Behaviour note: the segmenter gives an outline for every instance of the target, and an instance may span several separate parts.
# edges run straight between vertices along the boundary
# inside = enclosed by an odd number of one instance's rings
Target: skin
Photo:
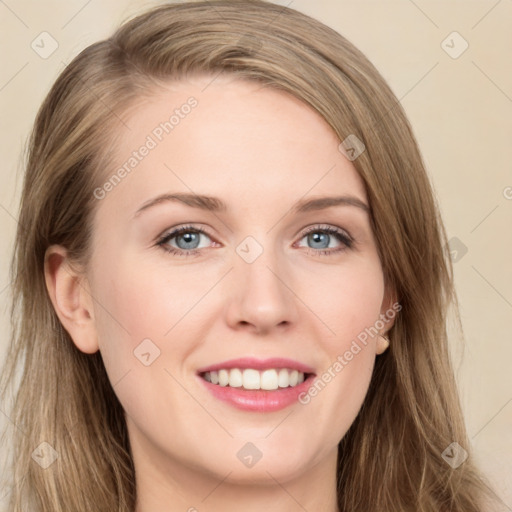
[[[306,406],[298,403],[277,412],[251,412],[239,410],[213,397],[196,377],[197,368],[238,357],[289,357],[313,367],[317,376],[329,369],[363,330],[373,325],[394,301],[386,287],[368,212],[347,204],[316,211],[292,213],[291,208],[300,199],[347,194],[367,203],[365,187],[351,162],[337,149],[340,141],[322,118],[309,107],[286,93],[228,77],[205,77],[196,77],[161,90],[132,109],[117,149],[116,165],[122,165],[160,122],[193,95],[199,103],[106,197],[98,201],[93,221],[93,251],[86,269],[71,268],[64,247],[52,246],[47,250],[46,271],[47,286],[58,316],[79,350],[90,354],[100,350],[113,388],[124,407],[137,475],[138,512],[243,510],[260,511],[337,510],[335,484],[337,445],[355,419],[367,392],[376,356],[387,348],[380,337],[374,337]],[[169,254],[155,242],[172,228],[190,224],[209,230],[196,245],[200,253],[187,257]],[[177,202],[163,202],[134,216],[143,203],[163,193],[191,192],[221,198],[229,207],[223,212],[206,211]],[[303,233],[305,228],[318,225],[336,227],[355,240],[350,248],[331,234],[321,248]],[[253,263],[247,263],[235,250],[248,235],[254,238],[264,251]],[[160,356],[146,367],[133,353],[143,339],[149,339],[160,349]],[[262,458],[249,469],[235,455],[249,441],[262,452]],[[176,237],[167,244],[178,248]]]

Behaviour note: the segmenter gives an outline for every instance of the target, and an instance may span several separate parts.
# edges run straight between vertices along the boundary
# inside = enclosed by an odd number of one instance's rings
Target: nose
[[[276,257],[275,253],[269,250],[265,250],[255,261],[249,263],[235,253],[234,269],[231,273],[228,292],[229,300],[226,315],[229,326],[237,330],[244,329],[253,333],[261,335],[277,330],[289,328],[297,323],[299,316],[297,305],[298,299],[293,289],[293,283],[284,260]]]

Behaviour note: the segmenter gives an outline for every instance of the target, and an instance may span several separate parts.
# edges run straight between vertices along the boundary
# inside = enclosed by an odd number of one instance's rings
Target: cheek
[[[324,325],[323,337],[319,337],[324,345],[324,349],[334,361],[338,355],[350,349],[351,342],[358,338],[363,341],[366,335],[369,346],[375,342],[375,337],[369,336],[368,332],[379,319],[384,295],[384,280],[378,259],[366,261],[355,261],[353,264],[331,271],[329,276],[317,276],[317,282],[328,283],[321,288],[311,286],[307,298],[314,307],[315,312]]]
[[[314,294],[309,296],[311,303],[316,303],[319,308],[315,311],[332,332],[327,336],[319,336],[322,350],[326,357],[314,384],[300,400],[304,407],[311,408],[312,414],[317,420],[316,425],[326,428],[322,434],[333,445],[341,439],[356,418],[368,390],[375,362],[376,324],[380,315],[384,291],[384,282],[378,259],[370,264],[348,267],[332,273],[329,283],[329,288],[322,293],[317,290]]]
[[[374,338],[369,337],[365,341],[363,336],[358,336],[369,317],[368,315],[352,313],[353,324],[345,326],[338,324],[338,337],[324,346],[327,355],[326,362],[317,375],[312,385],[303,395],[299,397],[299,401],[306,410],[304,414],[316,420],[310,426],[309,437],[322,439],[322,449],[333,447],[339,443],[351,426],[356,418],[367,394],[373,371],[375,360]],[[318,456],[323,455],[322,450]]]
[[[108,334],[104,341],[110,341],[115,333],[135,344],[146,338],[167,342],[172,338],[169,334],[180,321],[192,311],[204,292],[209,287],[207,278],[189,275],[190,279],[182,279],[179,268],[174,269],[164,268],[157,270],[154,265],[144,265],[144,261],[132,261],[129,257],[119,259],[113,264],[103,264],[97,267],[94,282],[98,300],[104,307],[99,307],[97,323],[100,333]]]
[[[175,273],[155,271],[154,266],[145,266],[126,257],[121,257],[114,261],[97,260],[92,288],[95,300],[95,321],[101,354],[111,382],[115,383],[130,371],[131,377],[136,376],[140,383],[150,375],[155,375],[157,368],[161,370],[172,367],[172,361],[181,361],[193,347],[177,338],[181,327],[191,318],[195,318],[193,308],[202,290],[190,282],[184,287]],[[196,322],[193,328],[199,327]],[[169,354],[173,355],[169,362]]]
[[[96,264],[93,282],[93,289],[96,301],[95,319],[101,354],[108,376],[121,403],[127,414],[151,432],[151,420],[157,420],[163,424],[169,433],[169,425],[176,423],[172,413],[178,401],[184,414],[193,414],[194,403],[183,399],[183,389],[176,382],[183,382],[186,369],[181,364],[195,347],[194,342],[202,338],[196,334],[201,330],[193,306],[204,291],[199,280],[187,287],[177,289],[178,272],[157,272],[154,265],[144,266],[141,261],[134,261],[127,257],[121,257],[114,262]]]

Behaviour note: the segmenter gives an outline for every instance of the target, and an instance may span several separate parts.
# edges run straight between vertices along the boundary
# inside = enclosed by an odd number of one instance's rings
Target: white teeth
[[[219,373],[219,385],[225,387],[223,386],[227,386],[229,383],[229,374],[227,370],[221,369],[223,370],[219,370],[218,375]]]
[[[287,387],[290,385],[289,378],[289,374],[288,370],[284,369],[280,369],[279,371],[278,378],[278,385],[283,388]]]
[[[265,370],[261,375],[260,388],[266,390],[273,390],[278,389],[278,375],[276,370],[272,369],[270,370]]]
[[[242,372],[243,378],[243,388],[251,390],[260,389],[260,375],[258,371],[253,369],[247,369]]]
[[[202,374],[203,378],[207,381],[224,387],[227,386],[240,388],[241,387],[248,390],[275,390],[279,388],[293,387],[303,382],[305,378],[304,373],[296,370],[284,369],[271,369],[260,371],[253,369],[246,369],[242,370],[237,368],[232,369],[223,369],[216,371],[206,372]]]
[[[230,371],[229,378],[229,386],[232,387],[242,387],[243,383],[243,376],[242,372],[238,369],[233,369]]]

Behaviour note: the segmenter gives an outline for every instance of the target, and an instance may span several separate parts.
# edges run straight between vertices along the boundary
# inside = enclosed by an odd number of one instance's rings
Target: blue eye
[[[197,248],[202,235],[203,235],[209,238],[209,236],[204,230],[192,227],[193,226],[184,226],[174,230],[169,233],[164,235],[157,243],[164,250],[170,253],[178,255],[187,256],[197,254],[200,252]],[[170,244],[171,240],[175,240],[177,247]]]
[[[312,226],[302,234],[302,239],[307,238],[307,242],[313,245],[306,248],[313,249],[315,254],[326,255],[337,253],[353,247],[353,240],[347,233],[340,229],[330,226]],[[330,244],[333,239],[341,243],[341,247],[332,247]]]
[[[331,226],[312,226],[302,233],[300,240],[307,238],[307,243],[311,244],[306,247],[311,254],[316,255],[332,255],[346,250],[352,248],[354,241],[346,232],[338,228]],[[199,247],[201,239],[203,236],[211,240],[210,235],[202,229],[191,226],[183,226],[165,234],[157,241],[157,245],[167,252],[179,256],[188,256],[199,255],[203,248]],[[336,241],[342,246],[334,247],[331,245],[331,241]],[[305,247],[302,245],[297,245],[297,247]]]

